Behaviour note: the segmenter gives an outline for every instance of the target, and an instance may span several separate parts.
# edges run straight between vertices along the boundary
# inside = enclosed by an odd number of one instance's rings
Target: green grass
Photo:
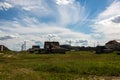
[[[0,54],[0,80],[100,80],[104,78],[108,80],[112,78],[119,78],[120,74],[120,56],[115,53],[117,52],[114,52],[110,54],[95,54],[95,52],[82,51],[78,52],[70,51],[72,52],[68,52],[65,54],[28,54],[23,52],[21,53],[9,52],[4,54]]]

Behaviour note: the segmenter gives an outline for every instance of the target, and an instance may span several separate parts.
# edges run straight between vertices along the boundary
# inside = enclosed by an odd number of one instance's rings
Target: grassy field
[[[72,52],[68,52],[65,54],[37,54],[17,53],[17,54],[13,52],[11,53],[4,54],[0,53],[0,80],[120,80],[120,55],[117,55],[116,52],[109,54],[95,54],[95,52],[91,52],[83,51],[78,52],[70,51]]]

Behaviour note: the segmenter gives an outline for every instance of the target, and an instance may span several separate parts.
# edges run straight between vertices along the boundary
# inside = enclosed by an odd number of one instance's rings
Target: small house
[[[113,40],[108,42],[105,44],[105,46],[106,48],[116,50],[120,50],[120,40]]]

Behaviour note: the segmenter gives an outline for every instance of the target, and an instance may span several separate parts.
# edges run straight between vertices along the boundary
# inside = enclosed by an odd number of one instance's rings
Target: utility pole
[[[25,51],[26,49],[26,41],[24,41],[24,42],[21,46],[21,51]]]
[[[21,51],[23,51],[23,43],[21,46]]]
[[[55,37],[57,37],[53,34],[49,34],[48,37],[49,41],[50,41]]]
[[[68,42],[71,47],[72,41],[71,40],[67,40],[66,42]]]
[[[98,40],[97,42],[97,46],[99,46],[100,45]]]
[[[24,50],[26,50],[26,41],[24,41]]]

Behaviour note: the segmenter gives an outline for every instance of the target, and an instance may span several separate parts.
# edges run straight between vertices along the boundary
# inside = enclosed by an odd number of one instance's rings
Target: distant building
[[[106,46],[97,46],[96,49],[96,53],[110,53],[116,50],[116,51],[120,51],[120,40],[110,40],[112,41],[108,41],[105,45]]]
[[[31,47],[28,51],[31,53],[35,53],[37,54],[41,53],[41,50],[39,45],[33,45],[32,48]]]
[[[57,42],[51,41],[53,42],[48,41],[44,43],[44,46],[45,52],[50,53],[65,53],[66,51],[66,49],[61,47],[60,48],[59,42]]]
[[[112,40],[108,42],[105,44],[105,46],[106,48],[116,50],[120,50],[120,40]]]
[[[63,44],[65,45],[61,45],[59,46],[65,49],[70,50],[72,49],[72,46],[71,45]]]
[[[0,52],[6,51],[10,50],[8,48],[3,45],[0,45]]]
[[[96,46],[96,54],[109,53],[113,52],[113,49],[107,48],[104,46]]]

